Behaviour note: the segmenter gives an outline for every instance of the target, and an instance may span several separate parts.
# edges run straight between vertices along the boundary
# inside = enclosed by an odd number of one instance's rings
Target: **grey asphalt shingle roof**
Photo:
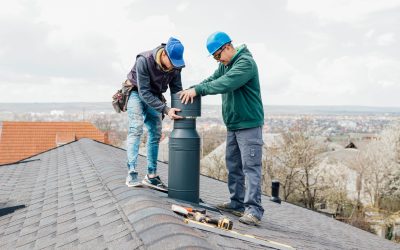
[[[181,218],[170,211],[171,204],[176,203],[165,194],[144,188],[129,188],[125,186],[126,164],[126,151],[87,139],[83,139],[30,158],[34,161],[17,164],[0,166],[0,208],[26,204],[26,207],[0,217],[0,249],[44,249],[48,248],[119,249],[184,249],[188,248],[219,249],[264,249],[261,246],[191,228],[184,224]],[[260,227],[252,227],[241,224],[233,216],[235,230],[287,244],[300,249],[400,249],[400,246],[371,234],[306,209],[285,203],[281,205],[270,202],[265,195],[262,201],[266,212]],[[227,184],[201,175],[201,198],[210,205],[228,200]],[[167,182],[167,164],[159,163],[159,175]],[[140,156],[139,163],[141,174],[145,172],[146,159]]]

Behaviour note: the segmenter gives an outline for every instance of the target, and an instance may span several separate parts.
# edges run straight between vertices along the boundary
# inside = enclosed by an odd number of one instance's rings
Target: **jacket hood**
[[[152,55],[155,59],[157,54],[157,53],[161,48],[165,48],[166,44],[162,43],[161,45],[152,50]]]
[[[229,65],[233,64],[239,57],[244,56],[248,56],[252,57],[252,56],[251,52],[250,52],[245,44],[244,44],[242,45],[241,45],[237,47],[236,48],[237,52],[232,58],[228,64]]]

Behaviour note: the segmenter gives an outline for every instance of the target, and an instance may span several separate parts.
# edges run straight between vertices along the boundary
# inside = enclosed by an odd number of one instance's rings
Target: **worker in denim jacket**
[[[137,55],[135,64],[129,73],[127,81],[133,85],[133,90],[130,95],[127,108],[129,126],[127,140],[128,175],[126,179],[126,184],[130,187],[145,185],[162,190],[168,190],[157,174],[157,164],[159,144],[161,136],[162,122],[163,115],[168,115],[170,119],[181,119],[176,113],[179,109],[168,107],[162,95],[169,87],[171,94],[176,93],[182,90],[181,75],[181,70],[185,65],[183,57],[184,47],[178,39],[171,37],[166,44],[161,45],[152,50],[143,52]],[[138,173],[136,170],[140,143],[143,132],[143,124],[147,127],[148,132],[147,147],[147,173],[143,180],[139,182]]]

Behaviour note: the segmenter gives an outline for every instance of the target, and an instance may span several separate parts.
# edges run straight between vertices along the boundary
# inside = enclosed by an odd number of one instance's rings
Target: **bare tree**
[[[226,133],[227,133],[225,128],[212,128],[214,129],[202,130],[198,132],[201,134],[202,144],[202,148],[201,146],[202,152],[201,154],[203,158],[204,157],[208,155],[210,153],[225,141],[226,141]]]
[[[278,152],[278,148],[274,147],[268,147],[265,143],[263,147],[262,168],[262,180],[261,178],[262,186],[262,192],[271,195],[271,188],[272,180],[276,179],[280,179],[278,174],[277,171],[278,169],[274,161],[276,159],[276,155]],[[280,190],[282,194],[282,189],[280,189]]]
[[[103,115],[101,116],[95,116],[90,119],[93,124],[100,130],[104,132],[108,132],[112,130],[112,120],[110,116],[108,115]]]
[[[298,181],[298,177],[300,170],[297,164],[297,154],[296,139],[292,133],[283,133],[282,136],[282,140],[275,146],[270,147],[266,146],[264,147],[266,156],[264,161],[266,172],[263,177],[265,183],[266,181],[266,174],[270,177],[269,184],[273,179],[277,179],[281,182],[282,197],[286,202],[289,198],[297,188]]]
[[[343,209],[348,205],[352,204],[351,200],[348,197],[347,185],[349,178],[349,171],[347,171],[347,165],[336,159],[324,158],[319,166],[321,169],[320,180],[319,178],[318,184],[320,191],[318,195],[318,200],[321,202],[326,204],[330,209],[330,210],[336,214],[344,215]]]
[[[352,159],[347,161],[347,163],[350,167],[353,170],[357,173],[356,184],[356,190],[357,194],[356,203],[356,207],[360,207],[361,203],[361,197],[363,189],[363,185],[364,177],[366,170],[366,166],[364,158],[364,154],[361,154],[361,152],[357,152],[356,156]]]
[[[381,201],[384,196],[387,195],[390,189],[390,183],[395,184],[397,178],[400,178],[395,170],[399,168],[398,157],[400,132],[397,126],[384,130],[379,137],[378,140],[370,142],[364,149],[360,150],[356,158],[351,163],[352,168],[358,173],[357,187],[358,195],[357,203],[360,203],[361,198],[360,197],[362,192],[368,196],[373,207],[377,208],[381,208]]]
[[[316,167],[320,160],[317,156],[324,150],[312,136],[308,128],[308,119],[302,119],[293,127],[288,131],[282,133],[282,140],[278,142],[276,147],[266,147],[265,150],[267,156],[264,161],[265,168],[271,179],[275,178],[281,182],[283,198],[285,200],[289,200],[291,196],[296,193],[301,195],[303,204],[307,207],[314,209],[315,201],[317,190],[322,187],[317,184],[320,178],[318,169]]]
[[[381,153],[379,150],[379,146],[375,144],[376,145],[371,145],[363,152],[364,156],[365,172],[363,176],[364,180],[363,182],[365,190],[365,192],[369,195],[371,204],[378,209],[380,206],[380,202],[383,195],[384,189],[384,185],[385,179],[387,179],[389,174],[388,172],[389,164],[390,164],[387,160]]]
[[[389,177],[384,185],[386,186],[385,193],[387,196],[396,199],[400,199],[400,123],[398,123],[393,125],[382,133],[383,140],[388,146],[388,156],[392,161],[393,166],[393,170],[389,173]]]
[[[202,174],[218,179],[218,180],[227,181],[227,171],[225,161],[225,155],[223,154],[214,154],[210,156],[209,155],[208,159],[204,160],[201,161],[200,168]]]
[[[300,169],[300,177],[299,179],[302,189],[304,201],[304,205],[309,208],[314,209],[316,194],[317,196],[317,190],[322,187],[318,185],[319,176],[319,172],[316,168],[320,160],[317,155],[321,153],[321,148],[318,148],[317,144],[312,138],[301,132],[297,135],[298,145],[298,162],[297,164]]]

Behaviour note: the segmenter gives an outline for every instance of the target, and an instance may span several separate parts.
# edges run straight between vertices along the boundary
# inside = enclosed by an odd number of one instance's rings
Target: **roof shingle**
[[[27,207],[17,210],[13,213],[0,217],[0,249],[17,248],[26,248],[39,249],[48,247],[57,248],[130,249],[169,249],[190,248],[213,249],[266,249],[259,245],[191,228],[183,223],[182,219],[170,210],[171,204],[180,202],[168,198],[166,194],[144,188],[129,188],[125,185],[126,165],[126,151],[87,139],[83,139],[33,157],[34,161],[0,167],[0,208],[23,203]],[[234,222],[234,230],[290,245],[298,249],[400,249],[399,245],[312,211],[295,206],[284,202],[280,205],[271,202],[263,195],[263,205],[266,211],[260,227],[252,227],[240,224],[236,218],[231,218]],[[229,198],[226,183],[224,183],[201,175],[201,198],[212,206]],[[167,183],[167,165],[159,162],[159,174]],[[145,157],[139,157],[138,170],[144,175],[146,162]],[[210,212],[214,217],[218,214]]]

